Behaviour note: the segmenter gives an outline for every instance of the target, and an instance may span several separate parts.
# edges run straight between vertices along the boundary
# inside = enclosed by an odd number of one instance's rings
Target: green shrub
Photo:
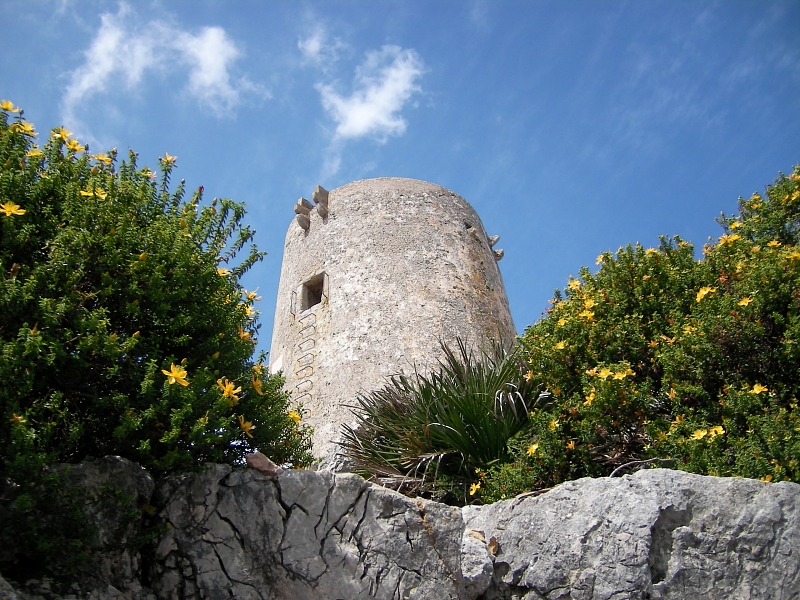
[[[460,340],[456,350],[442,344],[444,357],[431,375],[396,376],[382,389],[359,397],[356,409],[357,427],[344,427],[344,450],[357,471],[378,482],[415,494],[432,495],[440,499],[464,502],[469,496],[468,487],[477,481],[477,474],[508,460],[507,442],[527,424],[529,412],[538,400],[538,390],[521,376],[520,356],[516,353],[507,353],[500,347],[476,357]]]
[[[63,128],[54,129],[41,149],[34,143],[37,132],[7,100],[0,108],[0,332],[0,474],[11,482],[38,481],[42,465],[54,462],[76,462],[88,456],[122,455],[158,473],[195,468],[207,461],[234,463],[256,448],[280,463],[304,464],[310,461],[310,430],[300,423],[301,408],[292,410],[279,378],[267,375],[262,356],[254,359],[254,337],[259,329],[256,292],[245,292],[238,280],[263,254],[253,245],[238,259],[241,250],[252,241],[254,231],[242,224],[244,206],[228,199],[204,202],[202,186],[187,199],[183,180],[173,191],[169,185],[176,158],[167,154],[160,158],[160,176],[147,167],[139,168],[135,152],[120,163],[116,150],[93,155]]]
[[[679,238],[662,239],[659,249],[646,249],[638,245],[599,255],[596,275],[582,267],[579,279],[570,279],[564,294],[557,290],[548,314],[526,330],[520,341],[529,367],[528,378],[551,389],[557,402],[532,414],[529,426],[512,441],[514,460],[490,469],[481,485],[482,499],[493,500],[551,486],[575,477],[607,475],[627,463],[660,458],[663,464],[703,474],[800,481],[800,414],[797,410],[800,376],[800,167],[789,177],[781,176],[765,193],[740,202],[740,215],[718,219],[726,233],[704,247],[704,259],[695,260],[693,247]]]

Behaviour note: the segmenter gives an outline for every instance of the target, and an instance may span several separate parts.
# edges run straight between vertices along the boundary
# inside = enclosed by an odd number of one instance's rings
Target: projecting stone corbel
[[[496,261],[500,261],[504,256],[504,250],[502,249],[496,249],[498,250],[493,250],[494,257]]]
[[[308,216],[310,212],[314,207],[307,199],[300,197],[294,207],[294,212],[299,215],[304,215]]]
[[[298,225],[304,230],[308,230],[310,226],[310,219],[308,215],[304,214],[297,214],[295,219]]]
[[[326,218],[328,216],[329,212],[328,208],[329,192],[317,184],[311,198],[317,205],[317,212],[322,218]]]

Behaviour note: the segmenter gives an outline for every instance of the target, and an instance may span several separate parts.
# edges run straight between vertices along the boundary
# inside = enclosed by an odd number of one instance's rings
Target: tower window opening
[[[325,284],[326,277],[325,273],[321,273],[312,277],[302,284],[300,303],[300,310],[305,311],[321,303],[326,291]]]

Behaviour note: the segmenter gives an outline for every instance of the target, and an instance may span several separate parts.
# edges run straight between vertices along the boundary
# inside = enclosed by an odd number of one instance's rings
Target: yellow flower
[[[760,393],[768,391],[768,388],[760,384],[756,383],[753,387],[749,392],[751,394],[760,394]]]
[[[172,363],[169,371],[162,369],[162,373],[168,376],[170,385],[176,383],[184,387],[189,385],[187,378],[187,372],[184,368],[177,366]]]
[[[536,452],[538,450],[539,444],[537,443],[533,443],[535,444],[530,445],[527,450],[527,455],[529,456],[533,456]]]
[[[252,423],[253,422],[245,421],[243,415],[239,415],[238,419],[240,427],[245,433],[249,438],[254,438],[250,432],[256,428]]]
[[[648,255],[654,255],[658,254],[658,251],[656,249],[652,248],[649,248],[645,250],[645,254]]]
[[[261,381],[254,376],[252,376],[251,380],[254,389],[259,396],[263,396],[263,391],[262,387],[263,385],[262,381]]]
[[[740,239],[740,236],[737,234],[725,234],[720,237],[719,241],[719,245],[722,246],[729,243],[733,243],[735,241]]]
[[[20,108],[14,106],[12,102],[8,100],[2,100],[0,103],[0,110],[14,113],[19,112]]]
[[[13,417],[8,421],[11,423],[19,423],[21,424],[26,422],[26,420],[24,417],[20,416],[15,413],[13,413]]]
[[[220,267],[216,269],[218,275],[221,276],[225,276],[229,274],[230,274],[230,270],[226,268]]]
[[[703,438],[708,434],[707,430],[703,429],[699,429],[695,430],[690,439],[699,440]]]
[[[0,204],[0,212],[5,213],[5,216],[8,217],[15,215],[19,215],[20,216],[25,214],[26,210],[20,208],[20,206],[13,202],[10,201],[4,204]]]
[[[263,365],[259,364],[257,364],[252,366],[252,369],[256,374],[261,375],[263,374],[263,369],[264,369]]]
[[[478,490],[479,490],[481,486],[480,482],[477,482],[470,485],[470,495],[475,495]]]
[[[568,286],[571,290],[576,291],[580,289],[581,287],[581,283],[580,281],[575,279],[571,279],[568,284]]]
[[[671,387],[669,392],[668,393],[668,397],[672,399],[674,399],[677,397],[677,393],[675,389],[672,387]]]
[[[590,393],[586,398],[584,403],[582,404],[585,406],[591,406],[592,403],[596,396],[595,391],[593,388]]]
[[[570,449],[570,450],[575,448],[575,442],[574,440],[570,440],[566,445],[566,449]]]
[[[558,419],[554,419],[549,422],[549,427],[550,431],[555,431],[559,424],[559,420]]]
[[[609,368],[605,367],[598,372],[597,376],[605,380],[606,379],[614,374]]]
[[[88,191],[82,190],[79,192],[80,196],[88,197],[95,196],[101,200],[103,200],[107,197],[107,193],[101,188],[97,187],[92,191]]]
[[[796,251],[791,251],[787,256],[788,259],[793,260],[800,260],[800,252]]]
[[[629,368],[625,371],[621,371],[613,374],[613,379],[617,380],[621,380],[628,376],[633,376],[634,372]]]
[[[250,332],[246,332],[240,325],[238,328],[238,332],[240,339],[245,340],[250,340],[251,334]]]
[[[688,325],[684,325],[683,329],[684,333],[689,334],[694,333],[692,332],[696,331],[696,328],[692,326],[687,324]]]
[[[553,347],[557,350],[562,350],[566,347],[566,343],[564,341],[560,341]]]
[[[717,290],[717,288],[713,288],[709,286],[701,287],[696,296],[696,301],[699,302],[704,299],[704,297],[710,293],[715,293]]]
[[[675,424],[677,424],[676,425],[681,423],[684,421],[685,415],[681,414],[677,416],[676,416],[675,420],[670,423]]]
[[[159,158],[159,159],[163,164],[168,165],[174,164],[177,158],[177,156],[172,156],[165,152],[164,156]]]
[[[745,306],[749,305],[752,301],[752,297],[745,297],[736,304],[739,306]]]
[[[757,245],[755,245],[750,248],[751,252],[757,253],[758,252],[761,250],[761,246]]]
[[[766,476],[760,479],[760,480],[768,483],[772,481],[773,477],[771,474],[767,474]]]
[[[34,147],[26,153],[26,157],[36,158],[38,157],[43,156],[43,152],[38,148]]]
[[[80,145],[78,141],[73,139],[67,140],[66,146],[69,151],[80,152],[84,150],[85,146]]]
[[[260,301],[262,297],[257,297],[257,289],[250,292],[244,291],[247,300],[252,301]]]
[[[600,254],[596,259],[596,265],[599,265],[604,262],[606,258],[605,255],[606,254]]]
[[[560,318],[557,323],[557,326],[561,326],[565,325],[568,321],[564,318]]]
[[[714,426],[709,429],[709,436],[713,438],[714,437],[718,435],[723,435],[725,432],[723,427],[718,425],[719,426]]]
[[[12,128],[13,130],[21,133],[34,136],[38,135],[34,130],[34,126],[32,123],[23,121],[12,124]]]
[[[525,380],[529,382],[533,379],[534,375],[531,369],[524,375]]]
[[[594,320],[594,315],[593,311],[585,310],[578,314],[578,316],[585,318],[587,321],[591,321],[590,322]]]
[[[773,240],[768,243],[767,244],[768,247],[780,247],[781,245],[781,243],[775,240]]]
[[[229,405],[232,405],[239,401],[238,393],[241,392],[241,387],[235,387],[235,383],[231,382],[227,378],[223,377],[216,382],[218,386],[222,391],[222,396],[227,399]]]
[[[96,155],[92,155],[92,158],[106,165],[110,165],[112,161],[111,157],[107,155],[103,154],[98,154]]]
[[[288,413],[289,418],[295,422],[295,424],[299,424],[301,422],[302,418],[301,414],[298,412],[293,410]]]
[[[584,301],[584,306],[586,309],[590,309],[596,305],[596,301],[594,299],[590,298],[586,298]]]
[[[59,127],[51,131],[51,137],[59,138],[63,140],[67,140],[73,133],[63,127]]]

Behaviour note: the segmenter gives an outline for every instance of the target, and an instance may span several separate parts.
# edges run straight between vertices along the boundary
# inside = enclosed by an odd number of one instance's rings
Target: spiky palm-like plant
[[[539,400],[538,390],[523,377],[522,362],[517,350],[507,351],[497,345],[489,352],[473,353],[464,341],[458,340],[455,348],[442,344],[443,356],[430,374],[399,375],[392,377],[384,388],[359,396],[354,411],[358,421],[355,427],[344,426],[343,450],[356,471],[382,484],[409,492],[441,494],[448,490],[465,499],[468,484],[477,480],[477,473],[508,459],[507,442],[528,423],[529,412]]]

